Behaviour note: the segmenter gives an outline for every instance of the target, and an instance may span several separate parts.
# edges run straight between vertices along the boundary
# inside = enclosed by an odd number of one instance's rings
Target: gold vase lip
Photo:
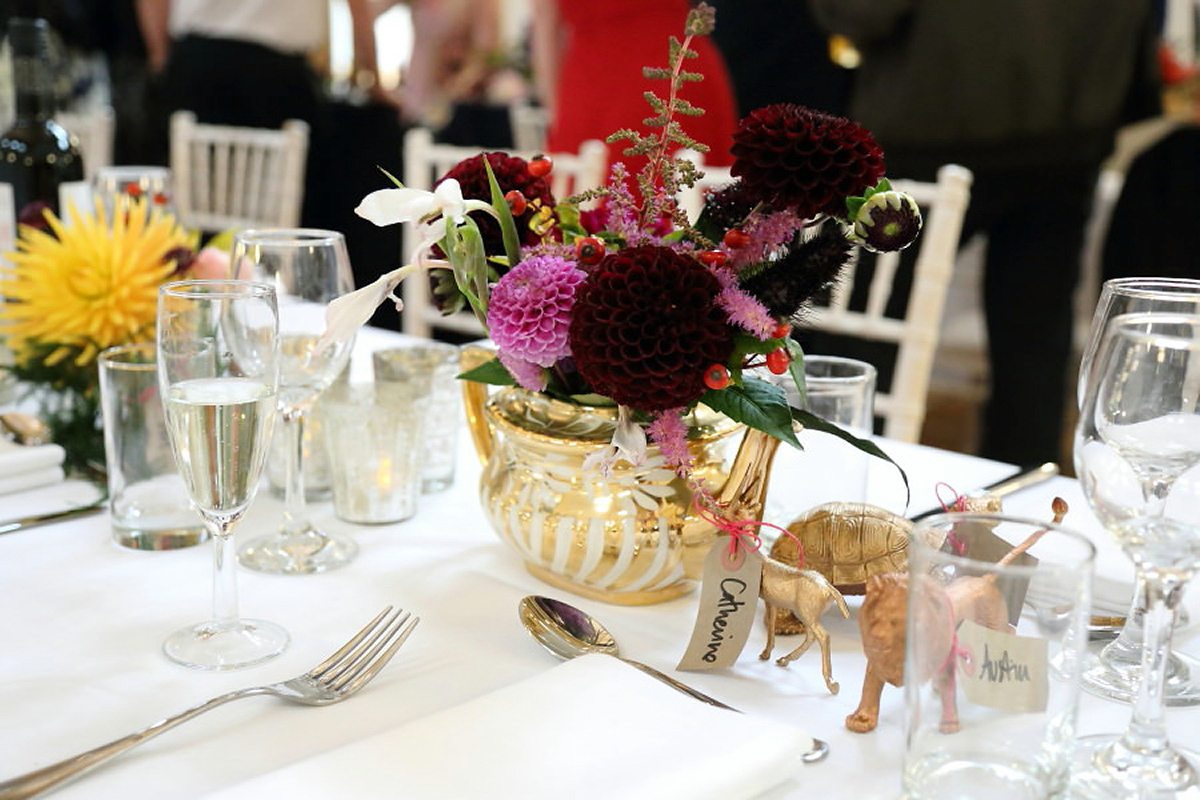
[[[494,393],[485,404],[484,411],[491,424],[510,434],[551,445],[606,444],[611,441],[618,419],[617,406],[596,406],[571,403],[517,387],[507,387]],[[723,438],[745,427],[699,403],[689,419],[689,442],[705,443]],[[547,408],[547,421],[542,430],[531,428],[529,424],[531,418],[522,411],[535,404]],[[585,415],[595,418],[597,424],[591,430],[581,429],[576,421]],[[554,431],[563,428],[562,434]]]

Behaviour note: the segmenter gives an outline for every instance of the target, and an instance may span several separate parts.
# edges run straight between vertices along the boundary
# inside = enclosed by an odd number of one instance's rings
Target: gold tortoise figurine
[[[770,557],[792,566],[799,566],[801,550],[804,568],[819,572],[844,595],[862,595],[870,576],[907,571],[907,547],[913,527],[912,521],[881,507],[865,503],[831,502],[813,507],[786,526],[792,536],[780,535],[770,550]],[[992,495],[965,498],[964,505],[971,510],[999,511],[1000,499]],[[803,627],[793,615],[782,613],[776,617],[775,631],[783,635],[803,632]]]

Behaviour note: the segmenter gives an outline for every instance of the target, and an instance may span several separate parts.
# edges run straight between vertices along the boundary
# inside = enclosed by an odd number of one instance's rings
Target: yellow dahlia
[[[158,209],[149,209],[142,199],[109,223],[103,208],[90,216],[70,207],[70,226],[48,211],[49,232],[22,226],[16,251],[8,255],[11,266],[0,267],[7,303],[0,304],[0,330],[21,366],[31,366],[30,359],[37,359],[49,367],[74,354],[74,365],[81,368],[91,363],[102,349],[115,345],[153,339],[158,287],[176,271],[178,258],[195,247],[194,237],[179,227],[174,218]]]

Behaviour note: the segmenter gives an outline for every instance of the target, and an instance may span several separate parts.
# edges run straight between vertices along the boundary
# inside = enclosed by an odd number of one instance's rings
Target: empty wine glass
[[[171,659],[191,667],[221,670],[256,664],[282,652],[289,640],[287,632],[273,623],[238,618],[233,529],[253,499],[260,480],[276,413],[278,382],[277,334],[278,318],[275,293],[269,285],[242,281],[186,281],[166,284],[160,289],[157,322],[158,372],[172,450],[191,499],[209,529],[214,543],[214,618],[178,631],[165,640],[164,651]]]
[[[339,232],[311,229],[263,229],[235,233],[231,259],[237,273],[274,285],[279,301],[281,375],[278,402],[285,445],[284,519],[278,531],[249,541],[239,552],[240,563],[252,569],[270,573],[306,574],[329,570],[347,564],[357,553],[357,544],[348,537],[326,533],[313,525],[308,515],[305,493],[303,459],[305,417],[317,399],[347,366],[353,340],[317,347],[325,322],[325,309],[330,300],[353,290],[353,277],[343,235]]]
[[[1077,399],[1081,409],[1088,392],[1094,359],[1107,323],[1116,316],[1128,313],[1159,312],[1193,314],[1200,313],[1200,280],[1162,277],[1126,277],[1105,281],[1095,311],[1081,362],[1077,387]],[[1084,688],[1095,694],[1127,702],[1134,696],[1140,675],[1143,634],[1142,624],[1143,612],[1140,601],[1145,592],[1137,585],[1126,620],[1118,637],[1088,658],[1082,678]],[[1200,705],[1200,661],[1185,654],[1172,652],[1166,666],[1165,703],[1171,706]]]
[[[1175,609],[1200,560],[1200,478],[1193,470],[1200,462],[1200,315],[1142,313],[1113,316],[1096,352],[1088,392],[1079,421],[1075,455],[1076,470],[1089,505],[1134,563],[1144,594],[1144,642],[1140,677],[1128,727],[1122,735],[1081,738],[1078,762],[1071,785],[1077,797],[1117,798],[1170,795],[1200,785],[1195,761],[1169,743],[1164,724],[1164,687]]]

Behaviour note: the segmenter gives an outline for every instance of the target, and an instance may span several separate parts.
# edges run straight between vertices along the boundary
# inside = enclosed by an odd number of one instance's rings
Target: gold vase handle
[[[488,384],[462,379],[462,389],[466,419],[477,455],[485,467],[490,459],[494,448],[494,432],[484,413],[484,407],[489,395]],[[480,366],[495,357],[494,349],[476,344],[467,344],[460,349],[460,368],[465,372]]]

